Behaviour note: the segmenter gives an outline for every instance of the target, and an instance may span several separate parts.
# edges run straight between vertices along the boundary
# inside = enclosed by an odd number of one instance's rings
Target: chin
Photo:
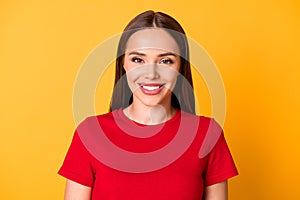
[[[163,104],[159,101],[154,102],[156,101],[142,101],[143,104],[149,107],[154,107],[160,105],[161,105]]]
[[[161,106],[167,104],[167,102],[170,102],[171,104],[171,93],[168,93],[156,95],[147,95],[139,92],[133,97],[136,98],[134,101],[136,100],[143,104],[144,105],[150,107],[154,107],[159,105]]]
[[[154,107],[159,105],[160,106],[168,104],[165,102],[169,102],[166,100],[170,98],[165,98],[167,99],[163,98],[139,98],[139,101],[146,106],[150,107]]]

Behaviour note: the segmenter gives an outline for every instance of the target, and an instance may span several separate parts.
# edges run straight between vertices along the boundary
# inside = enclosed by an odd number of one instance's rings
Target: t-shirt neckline
[[[176,112],[174,116],[168,120],[162,123],[153,125],[147,125],[136,122],[130,119],[123,113],[123,109],[121,108],[117,110],[115,110],[112,114],[114,115],[115,121],[115,122],[120,129],[125,133],[130,136],[132,136],[138,138],[148,138],[160,135],[160,134],[163,129],[167,129],[173,126],[175,126],[175,124],[180,118],[180,114],[181,116],[180,110],[176,109]]]
[[[161,123],[155,124],[145,124],[138,122],[135,121],[129,118],[125,115],[123,110],[125,109],[121,108],[117,110],[117,114],[124,120],[130,123],[133,123],[137,125],[142,127],[147,126],[152,126],[152,127],[156,126],[169,125],[171,123],[172,123],[177,120],[180,116],[180,110],[178,109],[175,110],[175,114],[169,119]]]

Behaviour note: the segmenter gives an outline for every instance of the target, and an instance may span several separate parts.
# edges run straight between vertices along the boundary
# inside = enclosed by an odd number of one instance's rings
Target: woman
[[[215,200],[227,200],[227,179],[237,175],[237,171],[224,138],[223,132],[214,120],[204,117],[199,117],[195,115],[192,77],[190,68],[188,44],[184,31],[177,21],[164,13],[148,11],[135,17],[126,27],[119,42],[116,66],[115,87],[109,113],[87,118],[76,129],[73,140],[59,174],[67,178],[65,200],[77,199],[81,200],[94,199],[153,199],[192,200],[196,199]],[[164,157],[152,157],[143,163],[130,160],[117,156],[109,149],[101,148],[105,142],[98,140],[98,133],[86,139],[88,134],[96,130],[91,123],[95,119],[103,134],[115,145],[128,152],[133,152],[137,155],[155,155],[150,152],[161,152],[180,140],[170,152]],[[171,162],[163,162],[167,158]],[[184,152],[176,151],[183,148]],[[189,145],[184,149],[184,143]]]

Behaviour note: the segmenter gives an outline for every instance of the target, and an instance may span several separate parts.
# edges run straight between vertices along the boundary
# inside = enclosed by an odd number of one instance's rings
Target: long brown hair
[[[121,108],[125,108],[132,103],[132,93],[128,85],[126,77],[126,73],[123,67],[123,61],[127,42],[131,35],[139,30],[147,28],[162,28],[168,32],[175,40],[179,47],[180,51],[180,56],[181,64],[179,72],[180,74],[177,79],[177,81],[172,94],[171,101],[171,105],[175,108],[180,109],[186,112],[195,114],[195,102],[193,90],[193,84],[190,65],[189,58],[189,49],[187,39],[184,31],[180,24],[176,20],[170,16],[164,13],[160,12],[155,12],[150,10],[142,13],[138,15],[133,19],[129,23],[125,28],[121,36],[119,43],[117,52],[116,67],[114,89],[111,101],[110,107],[110,111]]]

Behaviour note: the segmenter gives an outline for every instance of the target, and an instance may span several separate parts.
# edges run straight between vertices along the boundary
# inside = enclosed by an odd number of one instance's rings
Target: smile
[[[144,94],[151,95],[155,95],[160,93],[163,88],[165,84],[160,84],[156,83],[146,84],[141,83],[140,85],[139,83],[140,88]]]

